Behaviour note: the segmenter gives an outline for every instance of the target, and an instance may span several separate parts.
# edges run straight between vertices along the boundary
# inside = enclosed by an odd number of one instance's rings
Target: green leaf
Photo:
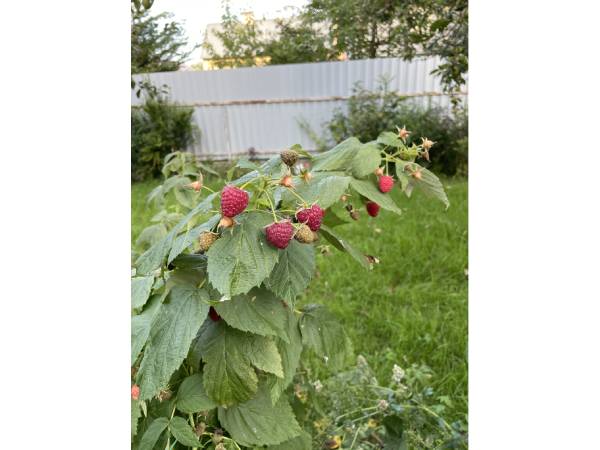
[[[207,303],[208,297],[206,291],[183,285],[172,287],[168,297],[169,301],[163,304],[161,311],[154,322],[137,377],[141,390],[140,398],[143,400],[151,398],[167,384],[171,375],[181,364],[187,355],[191,343],[208,314],[209,307]]]
[[[146,276],[144,277],[133,277],[131,280],[131,301],[133,309],[138,309],[144,306],[149,297],[152,287],[154,283],[154,276]]]
[[[377,144],[373,143],[369,143],[367,144],[363,144],[357,151],[352,163],[352,173],[356,178],[361,178],[373,173],[379,166],[381,162],[381,152]]]
[[[193,374],[185,379],[181,384],[177,392],[176,405],[177,409],[184,413],[195,413],[212,409],[217,406],[207,395],[203,385],[202,376],[199,374]]]
[[[302,430],[297,421],[290,406],[285,398],[281,397],[275,405],[272,404],[269,394],[265,389],[261,389],[258,395],[244,404],[218,409],[218,419],[224,427],[238,443],[246,446],[261,445],[273,445],[280,444],[301,434]]]
[[[256,393],[258,385],[258,378],[252,366],[253,365],[262,370],[281,376],[283,372],[281,358],[273,341],[265,337],[243,332],[230,327],[222,320],[207,325],[203,330],[195,347],[199,349],[205,363],[203,379],[206,391],[212,400],[223,406],[247,401]]]
[[[280,444],[266,447],[266,450],[312,450],[312,440],[311,435],[306,432],[307,431],[302,430],[301,434],[298,436]]]
[[[296,296],[306,289],[314,273],[316,264],[315,259],[314,246],[301,243],[293,239],[285,250],[280,251],[279,260],[265,283],[266,286],[277,295],[285,300],[292,302],[295,300]]]
[[[241,157],[237,162],[235,166],[244,169],[258,170],[259,166],[255,163],[250,161],[247,157]]]
[[[209,195],[185,216],[165,237],[155,244],[140,256],[136,262],[136,266],[138,274],[143,275],[149,274],[160,267],[170,250],[175,237],[187,224],[191,218],[200,213],[208,211],[211,207],[214,199],[219,193],[213,193]]]
[[[324,358],[326,363],[331,366],[334,370],[338,370],[342,368],[352,353],[351,344],[339,320],[326,310],[323,306],[317,305],[309,305],[303,309],[303,313],[300,319],[300,329],[302,336],[302,341],[304,345],[312,349],[318,355]]]
[[[430,171],[415,163],[406,163],[402,166],[405,170],[409,166],[413,171],[416,169],[421,171],[422,179],[418,180],[411,176],[410,184],[419,189],[428,196],[436,198],[442,202],[448,208],[450,205],[447,195],[439,178]]]
[[[141,408],[140,407],[139,400],[132,400],[131,403],[131,435],[132,439],[137,433],[137,427],[139,418],[142,416]]]
[[[351,221],[346,220],[339,216],[338,213],[344,213],[344,217],[347,217],[348,213],[344,210],[335,206],[335,207],[328,209],[322,220],[322,224],[326,225],[326,226],[331,228],[347,224]]]
[[[309,183],[301,182],[296,188],[296,192],[309,204],[318,203],[320,207],[324,209],[339,201],[341,197],[347,189],[351,179],[350,177],[338,175],[332,175],[327,172],[320,173],[316,172],[313,176],[313,178]],[[283,199],[289,203],[294,203],[298,200],[296,196],[286,190],[283,195]]]
[[[265,372],[270,373],[279,378],[283,378],[283,374],[282,361],[275,343],[272,339],[254,335],[250,335],[245,342],[245,353],[250,362],[257,368]]]
[[[158,223],[144,228],[136,240],[135,245],[139,248],[146,248],[146,246],[151,246],[162,240],[166,236],[168,232],[166,226],[162,223]]]
[[[138,446],[138,450],[152,450],[158,440],[160,436],[167,427],[169,423],[168,418],[161,417],[154,420],[147,429],[142,438]]]
[[[341,251],[346,252],[350,255],[364,267],[368,269],[372,268],[364,254],[363,254],[352,246],[344,239],[335,234],[329,227],[325,225],[321,225],[320,231],[320,235],[326,239],[329,242],[336,248]]]
[[[181,417],[176,416],[170,419],[169,426],[169,430],[176,440],[183,445],[190,447],[196,447],[200,446],[200,442],[197,436],[194,431],[186,420]]]
[[[222,321],[215,323],[208,324],[198,340],[196,347],[201,349],[202,357],[205,363],[203,379],[206,391],[212,400],[222,405],[242,402],[250,399],[257,389],[257,376],[244,352],[247,334],[229,327]]]
[[[179,203],[187,208],[193,208],[196,202],[197,196],[198,198],[198,193],[190,189],[188,189],[183,186],[179,186],[174,189],[174,195],[176,199]],[[191,183],[191,180],[187,179],[187,184]]]
[[[313,159],[313,157],[308,151],[304,150],[300,144],[295,144],[290,147],[290,150],[294,150],[295,151],[302,156],[308,159]]]
[[[396,205],[389,194],[385,194],[379,191],[376,185],[371,180],[363,180],[351,179],[350,186],[363,196],[379,204],[383,208],[399,215],[401,214],[401,210]]]
[[[383,145],[388,146],[399,148],[404,146],[403,142],[397,134],[392,132],[387,131],[381,133],[378,138],[376,142]]]
[[[255,288],[247,294],[237,296],[228,301],[223,301],[213,306],[218,313],[226,322],[231,327],[244,331],[265,336],[277,336],[288,341],[287,330],[287,315],[286,310],[281,301],[268,291],[264,289]]]
[[[174,241],[168,257],[167,263],[171,263],[175,258],[196,241],[202,232],[207,231],[214,227],[220,221],[220,215],[215,215],[206,222],[193,228],[178,236]]]
[[[262,173],[268,175],[280,171],[283,164],[281,160],[279,154],[271,158],[262,164],[258,170],[254,170],[245,174],[237,179],[231,182],[230,184],[237,186],[241,185],[257,177]],[[232,167],[233,170],[236,167]]]
[[[206,172],[220,178],[220,174],[207,164],[205,164],[201,162],[197,161],[199,162],[196,162],[197,166],[204,172]]]
[[[208,262],[206,255],[200,254],[180,254],[171,262],[172,266],[180,270],[184,270],[195,269],[203,271],[206,269]]]
[[[268,383],[271,393],[272,404],[275,404],[283,392],[292,381],[298,367],[302,350],[302,339],[298,325],[298,320],[291,309],[287,309],[287,333],[289,337],[289,343],[281,339],[276,339],[276,344],[282,361],[283,373],[283,378],[270,377]]]
[[[358,139],[354,137],[352,137],[343,141],[330,150],[327,151],[316,156],[313,160],[313,171],[345,170],[349,168],[358,150],[362,145]]]
[[[401,164],[395,164],[396,172],[396,174],[400,183],[401,189],[403,191],[406,193],[407,186],[409,185],[409,177],[404,171],[403,167],[404,165],[400,163]],[[410,194],[407,194],[408,197],[410,197]]]
[[[222,294],[227,297],[246,293],[254,287],[259,285],[270,273],[277,261],[279,254],[277,250],[267,242],[263,228],[273,220],[269,215],[256,212],[245,213],[239,220],[239,224],[223,232],[222,236],[211,247],[207,253],[208,258],[208,273],[211,284]]]
[[[146,342],[149,336],[152,325],[158,311],[162,303],[162,299],[160,295],[155,295],[147,304],[143,312],[132,317],[131,322],[131,365],[133,366]]]

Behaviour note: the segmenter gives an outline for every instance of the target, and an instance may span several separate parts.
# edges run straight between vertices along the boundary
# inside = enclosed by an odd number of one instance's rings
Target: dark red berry
[[[380,207],[376,202],[370,201],[366,203],[366,208],[368,213],[371,217],[375,217],[379,214]]]
[[[318,231],[321,225],[322,219],[324,215],[324,211],[316,203],[309,208],[304,209],[300,210],[296,213],[296,217],[300,223],[306,223],[312,231]]]
[[[221,195],[221,211],[223,216],[231,218],[234,217],[244,211],[248,204],[249,198],[248,193],[245,191],[236,187],[228,185],[223,188]]]
[[[276,247],[280,249],[285,249],[288,245],[293,236],[294,232],[294,228],[290,221],[286,221],[279,222],[273,223],[266,228],[266,237],[268,241]]]
[[[211,306],[209,310],[209,316],[212,320],[216,322],[220,320],[221,318],[220,316],[212,306]]]

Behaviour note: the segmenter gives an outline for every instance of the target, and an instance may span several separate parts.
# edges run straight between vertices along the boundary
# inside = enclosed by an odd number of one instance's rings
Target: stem
[[[202,188],[200,189],[205,189],[209,191],[210,193],[214,193],[215,191],[210,188],[206,186],[202,185]]]
[[[309,204],[292,188],[287,187],[288,191],[290,192],[300,200],[303,206],[307,206]]]
[[[354,445],[356,442],[357,437],[360,430],[360,426],[358,430],[357,428],[356,434],[355,432],[354,438],[351,444],[350,450],[352,450],[354,447]]]
[[[195,425],[194,421],[193,414],[189,414],[189,420],[192,427],[192,429],[196,430],[195,429]],[[191,450],[197,450],[197,447],[193,447],[193,449]]]
[[[374,406],[362,409],[364,408],[359,409],[343,414],[339,416],[335,419],[335,422],[339,421],[342,418],[351,415],[358,412],[364,412],[379,408],[377,407],[379,406]]]
[[[275,213],[275,208],[273,203],[268,192],[268,191],[265,190],[264,192],[269,203],[274,220],[274,222],[276,222],[278,221],[277,217]]]

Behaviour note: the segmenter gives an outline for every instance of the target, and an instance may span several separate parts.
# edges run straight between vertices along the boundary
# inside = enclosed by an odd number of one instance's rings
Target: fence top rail
[[[343,101],[349,100],[352,96],[325,96],[321,97],[289,98],[261,99],[240,100],[196,102],[179,102],[173,105],[181,107],[211,107],[237,105],[273,104],[307,103],[318,102]],[[400,96],[409,98],[414,97],[431,97],[448,96],[452,97],[461,96],[468,96],[468,91],[461,91],[452,93],[436,92],[396,93]],[[141,105],[133,105],[133,107],[141,107]]]

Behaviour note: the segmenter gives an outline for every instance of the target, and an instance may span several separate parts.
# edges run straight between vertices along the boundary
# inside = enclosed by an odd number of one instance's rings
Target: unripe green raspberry
[[[203,253],[207,251],[218,238],[218,234],[211,232],[204,232],[199,236],[198,241],[199,247],[199,251]]]
[[[303,223],[298,229],[295,234],[295,239],[302,243],[311,243],[315,241],[315,233],[311,230],[309,226]]]

